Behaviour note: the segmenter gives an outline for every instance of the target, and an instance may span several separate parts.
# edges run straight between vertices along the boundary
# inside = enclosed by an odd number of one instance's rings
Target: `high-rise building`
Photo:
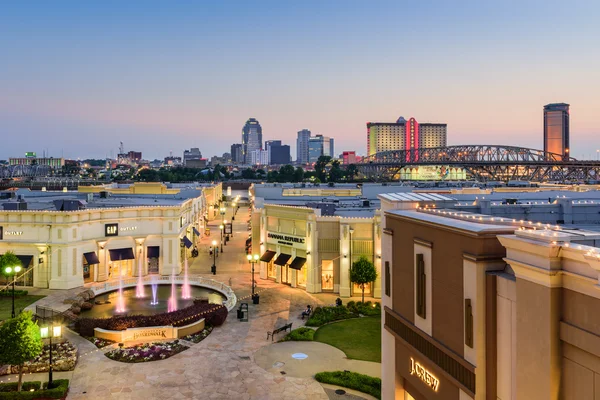
[[[403,150],[425,148],[445,147],[447,144],[447,124],[439,123],[418,123],[415,118],[410,118],[408,121],[401,117],[395,123],[375,122],[371,122],[367,123],[367,154],[371,155],[384,151]]]
[[[183,157],[183,161],[184,165],[188,165],[188,161],[195,160],[200,160],[202,157],[202,155],[199,149],[200,148],[192,148],[189,150],[184,150]]]
[[[242,133],[242,155],[244,163],[250,163],[251,160],[249,154],[254,151],[258,150],[262,150],[262,130],[261,126],[258,121],[254,118],[249,118],[246,122],[243,128]]]
[[[313,163],[317,161],[319,157],[324,156],[328,156],[333,157],[334,152],[333,145],[333,139],[322,135],[317,135],[309,139],[309,157],[308,162]]]
[[[282,145],[281,140],[271,140],[265,142],[265,148],[269,155],[269,161],[270,165],[284,165],[290,163],[290,146],[286,145]]]
[[[232,162],[234,163],[241,164],[244,162],[243,157],[242,144],[232,144],[231,147],[231,154]]]
[[[311,136],[311,131],[307,129],[303,129],[297,133],[297,157],[296,162],[299,164],[305,164],[309,162],[309,140]]]
[[[258,149],[253,151],[248,155],[249,161],[250,164],[255,165],[269,165],[270,161],[269,156],[269,151],[265,150]]]
[[[569,157],[570,146],[569,139],[570,128],[569,125],[569,104],[563,103],[556,103],[552,104],[544,105],[544,151],[557,154],[565,158]]]

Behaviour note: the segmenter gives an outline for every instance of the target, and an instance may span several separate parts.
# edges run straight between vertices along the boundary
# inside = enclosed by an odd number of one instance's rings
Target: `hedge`
[[[66,398],[69,386],[69,380],[65,379],[58,379],[53,381],[52,388],[47,389],[47,382],[44,383],[44,388],[39,390],[41,384],[39,381],[29,382],[23,382],[22,392],[17,392],[17,383],[15,382],[4,384],[0,384],[0,400],[25,400],[48,399],[62,399]],[[30,391],[33,387],[34,391]]]
[[[12,297],[13,293],[12,290],[7,290],[9,289],[5,290],[0,290],[0,297]],[[23,296],[28,295],[28,291],[26,290],[15,290],[14,293],[15,296]]]
[[[313,341],[314,333],[315,335],[315,330],[309,328],[301,327],[290,332],[282,339],[279,341]]]
[[[160,326],[174,326],[176,327],[188,325],[200,319],[205,318],[206,323],[215,326],[220,326],[225,322],[228,312],[226,306],[198,302],[194,302],[194,304],[183,309],[168,313],[164,313],[152,315],[131,315],[115,316],[108,318],[78,318],[75,322],[74,329],[82,336],[94,336],[94,328],[99,328],[109,330],[124,330],[130,328]]]
[[[317,327],[334,321],[359,317],[358,313],[350,311],[347,307],[341,306],[336,306],[334,307],[316,307],[313,313],[308,320],[305,326],[312,326]]]
[[[332,372],[320,372],[315,375],[315,379],[319,382],[331,384],[344,387],[362,392],[373,396],[381,400],[381,379],[353,372],[345,371],[334,371]]]
[[[373,304],[370,300],[364,303],[360,302],[349,301],[346,306],[350,311],[356,313],[366,316],[381,316],[381,306],[379,302],[374,302]]]

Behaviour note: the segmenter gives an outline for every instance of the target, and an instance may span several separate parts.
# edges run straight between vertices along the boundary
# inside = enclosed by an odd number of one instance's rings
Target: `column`
[[[340,282],[339,291],[340,297],[350,297],[351,292],[350,289],[350,278],[349,274],[350,266],[350,241],[349,224],[340,224],[340,230],[341,228],[340,236],[341,240],[340,247]]]

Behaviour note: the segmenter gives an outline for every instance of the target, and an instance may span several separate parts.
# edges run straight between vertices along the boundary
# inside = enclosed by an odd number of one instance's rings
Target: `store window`
[[[322,283],[321,287],[322,291],[333,291],[334,287],[334,271],[333,260],[322,260]]]
[[[297,271],[297,282],[298,286],[306,287],[307,275],[307,269],[306,265],[302,267],[301,270]]]

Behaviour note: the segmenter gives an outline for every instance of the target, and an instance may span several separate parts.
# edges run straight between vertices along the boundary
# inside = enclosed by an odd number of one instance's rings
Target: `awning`
[[[188,249],[192,247],[193,245],[193,243],[186,237],[188,236],[184,236],[182,239],[184,244]]]
[[[291,255],[281,253],[274,262],[276,265],[280,265],[282,266],[286,264],[287,262],[291,257]]]
[[[130,260],[135,259],[135,256],[132,248],[122,248],[120,249],[113,249],[109,250],[109,253],[111,261]]]
[[[148,246],[147,251],[147,257],[150,258],[158,258],[160,255],[160,247],[158,246]]]
[[[200,236],[200,232],[194,227],[192,228],[194,233],[196,236]]]
[[[306,262],[306,258],[300,257],[296,257],[292,262],[289,267],[297,270],[300,270],[304,265]]]
[[[97,264],[101,263],[100,262],[96,253],[97,252],[87,252],[89,253],[84,253],[83,255],[89,265]]]
[[[23,268],[28,268],[28,267],[32,261],[33,257],[32,255],[16,255],[16,256],[21,262]]]
[[[277,252],[268,250],[261,256],[260,261],[269,262],[273,259]]]

